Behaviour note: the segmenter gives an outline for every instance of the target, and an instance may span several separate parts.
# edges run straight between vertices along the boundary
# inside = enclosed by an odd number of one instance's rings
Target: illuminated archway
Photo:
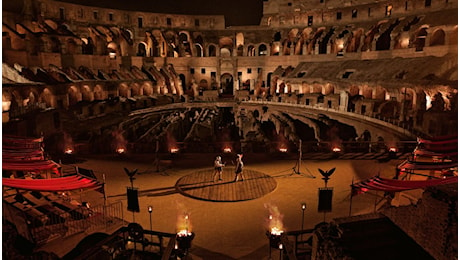
[[[80,101],[79,94],[80,94],[78,90],[75,86],[70,86],[68,90],[68,96],[69,106],[72,106],[76,104]]]
[[[93,90],[94,92],[93,97],[94,95],[94,100],[104,100],[104,92],[101,86],[100,85],[96,85]]]
[[[228,73],[223,73],[225,74],[221,75],[221,80],[220,78],[222,92],[223,94],[232,95],[233,95],[233,77],[232,75]]]
[[[126,98],[130,97],[128,85],[127,87],[126,83],[121,83],[118,88],[118,94],[119,92],[118,96]]]
[[[40,96],[40,101],[41,103],[45,103],[47,108],[50,107],[54,107],[54,96],[52,92],[51,92],[49,88],[44,88]]]
[[[85,86],[81,87],[81,93],[83,102],[84,101],[92,101],[93,99],[92,92],[89,86],[87,85],[83,85]]]
[[[432,46],[446,45],[445,44],[445,38],[446,36],[444,30],[440,29],[438,29],[433,32],[431,36],[429,45]]]

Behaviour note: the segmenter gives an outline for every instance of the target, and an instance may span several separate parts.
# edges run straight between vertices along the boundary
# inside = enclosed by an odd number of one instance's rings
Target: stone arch
[[[433,31],[431,35],[429,46],[436,46],[445,45],[445,39],[446,35],[443,29],[438,29],[434,31]]]
[[[334,93],[335,89],[334,85],[333,85],[329,83],[325,84],[323,87],[323,91],[321,92],[325,95],[335,94]]]
[[[184,74],[179,74],[179,79],[181,83],[182,89],[183,91],[181,92],[185,93],[187,92],[187,88],[185,76]]]
[[[398,34],[398,35],[394,37],[394,40],[393,49],[404,49],[409,47],[410,40],[410,36],[408,31],[403,31]]]
[[[120,55],[120,51],[119,50],[118,45],[117,43],[112,41],[107,44],[106,48],[109,54],[112,53],[116,53],[114,54]]]
[[[98,84],[93,88],[93,92],[94,100],[104,100],[104,92],[101,86],[101,85]]]
[[[397,118],[399,115],[400,106],[399,102],[395,101],[384,101],[377,109],[377,114],[381,117],[390,119],[391,118]]]
[[[400,98],[400,100],[406,104],[406,109],[410,109],[415,107],[416,105],[417,99],[417,95],[415,90],[411,88],[405,87],[404,87],[400,89],[401,100]]]
[[[241,32],[240,32],[236,34],[235,38],[236,46],[244,45],[244,34]]]
[[[195,43],[196,58],[197,57],[204,57],[204,54],[202,45],[199,43]]]
[[[220,80],[222,92],[224,94],[233,95],[233,76],[229,73],[224,73],[223,75],[222,73]]]
[[[255,53],[255,49],[254,45],[249,45],[247,48],[247,56],[252,56],[250,57],[256,56]]]
[[[125,83],[121,83],[118,87],[118,96],[126,98],[130,97],[130,91],[128,85]]]
[[[274,42],[271,44],[270,55],[272,56],[276,56],[280,55],[281,49],[281,44],[278,40],[278,42]]]
[[[141,90],[143,94],[143,95],[148,96],[150,96],[154,94],[153,91],[153,87],[151,83],[149,82],[144,82],[142,85]]]
[[[37,90],[33,89],[30,89],[27,94],[27,96],[23,101],[23,105],[25,106],[34,105],[39,103],[39,96]]]
[[[92,92],[89,86],[87,85],[85,85],[81,87],[81,92],[82,100],[85,101],[93,101],[93,97]]]
[[[352,32],[352,36],[349,37],[347,42],[346,45],[346,52],[349,53],[353,52],[357,52],[361,44],[361,40],[362,36],[364,33],[364,29],[360,28]]]
[[[140,87],[138,83],[131,83],[130,86],[131,92],[131,96],[139,96],[143,95],[143,91],[141,87]]]
[[[413,41],[412,42],[412,47],[414,47],[416,51],[423,51],[428,33],[427,31],[428,27],[429,26],[425,25],[423,26],[422,26],[415,32]]]
[[[206,56],[211,57],[216,57],[217,55],[217,46],[213,44],[210,44],[208,47],[208,55]]]
[[[386,88],[379,86],[378,85],[375,89],[375,94],[373,95],[373,99],[380,100],[388,100],[389,98]]]
[[[231,57],[231,50],[230,50],[227,48],[221,48],[220,51],[220,56],[223,57]]]
[[[238,45],[237,50],[237,56],[243,56],[244,50],[244,46],[242,45]]]
[[[319,93],[323,94],[323,86],[321,84],[317,83],[313,83],[310,87],[311,90],[310,93]]]
[[[147,51],[149,48],[148,49],[148,44],[146,42],[142,41],[138,43],[137,56],[146,57],[146,56],[150,56]]]
[[[300,92],[301,94],[305,94],[310,93],[310,87],[308,83],[304,81],[303,83],[302,81]]]
[[[260,44],[258,48],[258,53],[257,51],[258,56],[264,56],[268,55],[267,51],[268,53],[267,45],[265,44]]]
[[[49,88],[44,88],[41,94],[39,99],[41,103],[45,103],[45,104],[47,108],[56,106],[55,105],[55,100],[54,95]]]
[[[354,86],[350,86],[348,90],[350,96],[352,97],[360,94],[360,88],[358,86],[352,85]]]
[[[209,89],[209,85],[207,80],[205,79],[201,79],[199,82],[198,87],[199,85],[199,89],[207,90]]]
[[[70,86],[68,90],[68,102],[69,106],[72,106],[76,104],[80,101],[80,94],[78,90],[75,86]]]
[[[373,88],[367,85],[363,85],[360,92],[363,97],[367,99],[372,99],[373,95]]]

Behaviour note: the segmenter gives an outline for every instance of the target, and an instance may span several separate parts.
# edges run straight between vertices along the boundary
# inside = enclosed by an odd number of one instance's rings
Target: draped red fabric
[[[395,192],[407,190],[426,188],[428,187],[447,184],[456,183],[459,181],[457,176],[440,179],[435,179],[412,181],[403,180],[387,179],[376,176],[367,180],[352,185],[352,195],[356,195],[364,192],[370,190],[374,190],[391,192]]]
[[[3,149],[2,154],[2,159],[5,160],[9,161],[22,160],[44,160],[44,154],[43,150],[32,149],[30,150],[9,150]]]
[[[406,160],[397,166],[398,169],[420,170],[439,170],[453,168],[458,166],[458,162],[419,162]]]
[[[75,175],[71,176],[57,178],[45,179],[16,179],[2,178],[3,186],[20,189],[26,190],[37,191],[63,191],[83,189],[93,189],[100,190],[103,184],[95,180],[87,178],[83,176]]]
[[[55,162],[51,160],[3,160],[2,163],[2,169],[5,170],[27,171],[53,170],[56,170],[61,166]]]
[[[455,157],[458,155],[458,151],[447,152],[445,153],[440,153],[422,149],[416,149],[415,151],[414,149],[413,155],[417,156],[434,157],[442,158],[449,157]],[[455,159],[457,158],[452,158]]]

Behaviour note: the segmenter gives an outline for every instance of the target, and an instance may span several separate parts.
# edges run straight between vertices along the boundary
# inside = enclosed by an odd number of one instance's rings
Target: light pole
[[[280,253],[279,260],[282,260],[283,258],[283,245],[282,242],[279,246]]]
[[[303,236],[304,222],[304,218],[306,207],[306,203],[304,202],[302,203],[301,204],[302,215],[301,230],[302,230],[301,237],[301,243],[303,240]]]
[[[148,210],[150,219],[150,230],[151,232],[153,231],[152,228],[152,214],[153,208],[152,206],[148,206]],[[151,242],[153,241],[153,237],[152,232],[151,235]]]

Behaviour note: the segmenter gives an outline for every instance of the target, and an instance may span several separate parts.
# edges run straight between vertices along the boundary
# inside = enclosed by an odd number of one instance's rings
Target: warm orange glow
[[[283,153],[285,153],[289,150],[286,148],[279,148],[279,151]]]
[[[270,233],[273,235],[278,235],[278,236],[282,234],[284,231],[280,229],[277,227],[272,227]]]
[[[69,148],[66,148],[64,152],[66,154],[72,154],[73,153],[73,149]]]
[[[333,147],[332,150],[334,152],[341,152],[341,148],[339,147]]]
[[[389,152],[397,152],[397,148],[395,147],[390,147],[389,150]]]
[[[232,151],[233,150],[229,147],[226,147],[222,150],[226,153],[231,153]]]
[[[177,231],[177,236],[181,237],[192,236],[192,233],[189,231],[185,229],[182,230],[181,229],[178,233]]]
[[[179,152],[179,148],[170,148],[170,152],[173,153],[178,153]]]
[[[125,149],[123,148],[117,148],[116,152],[120,154],[121,154],[125,153]]]

